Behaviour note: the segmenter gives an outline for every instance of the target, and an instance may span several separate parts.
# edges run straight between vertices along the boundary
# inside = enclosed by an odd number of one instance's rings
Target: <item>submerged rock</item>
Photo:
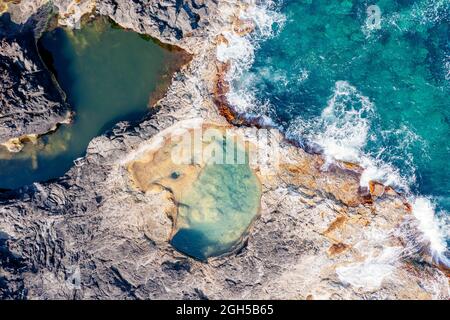
[[[107,134],[96,138],[90,143],[86,154],[64,177],[48,183],[36,183],[18,190],[0,193],[0,297],[4,299],[21,298],[46,299],[192,299],[255,299],[274,298],[297,299],[449,299],[448,277],[432,264],[425,251],[426,246],[419,245],[410,209],[400,194],[377,186],[370,192],[362,193],[359,185],[360,173],[339,164],[325,171],[321,155],[308,153],[286,141],[279,131],[240,127],[230,127],[217,108],[217,81],[223,68],[216,60],[216,40],[221,32],[232,32],[234,20],[245,7],[238,1],[204,1],[205,8],[191,1],[142,2],[108,1],[98,1],[98,12],[110,15],[122,26],[178,43],[195,54],[190,64],[175,76],[167,94],[155,106],[158,111],[138,124],[120,123]],[[261,201],[260,216],[252,223],[239,248],[227,255],[208,259],[206,263],[187,257],[170,245],[176,217],[176,193],[192,188],[194,178],[179,187],[167,182],[181,177],[184,171],[167,166],[166,182],[159,188],[150,188],[155,175],[138,174],[139,182],[130,170],[130,163],[144,157],[152,150],[160,150],[166,134],[201,121],[229,127],[233,133],[253,146],[254,152],[264,158],[276,159],[274,167],[258,162],[251,165],[261,184]],[[192,25],[189,11],[201,12],[198,25]],[[154,28],[167,22],[171,26],[161,31]],[[179,41],[173,28],[179,28],[182,32]],[[165,22],[158,21],[167,14]]]

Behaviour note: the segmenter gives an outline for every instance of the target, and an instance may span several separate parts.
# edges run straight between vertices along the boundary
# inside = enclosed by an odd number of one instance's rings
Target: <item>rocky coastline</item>
[[[39,16],[50,9],[58,12],[60,24],[75,27],[83,15],[94,13],[107,16],[119,25],[184,49],[193,56],[191,62],[175,75],[165,96],[155,104],[156,113],[152,113],[138,124],[119,123],[107,133],[92,140],[85,155],[65,176],[46,183],[39,183],[0,193],[0,299],[376,299],[449,299],[448,277],[433,262],[407,201],[393,189],[374,182],[366,189],[360,187],[358,165],[338,163],[324,170],[324,160],[319,153],[307,152],[289,141],[278,130],[270,130],[268,143],[261,142],[259,136],[264,128],[247,123],[229,108],[226,99],[227,85],[224,75],[229,70],[227,64],[217,60],[217,45],[226,43],[223,32],[250,33],[253,26],[242,21],[236,29],[236,22],[249,5],[238,1],[199,0],[195,1],[127,1],[115,0],[81,1],[55,0],[51,4],[40,0],[24,0],[8,5],[8,17],[16,24],[27,23],[32,16]],[[262,190],[260,214],[249,229],[240,246],[228,254],[201,262],[179,253],[169,243],[177,207],[169,190],[147,191],[135,187],[128,171],[129,163],[139,158],[160,139],[181,126],[189,128],[198,122],[226,126],[235,134],[251,142],[260,155],[278,150],[280,165],[267,172],[261,167],[255,166]],[[14,117],[16,131],[0,116],[0,142],[28,135],[40,135],[67,119],[68,105],[47,71],[24,81],[42,85],[37,99],[47,102],[45,110],[52,110],[41,118],[30,115],[37,125],[21,126],[19,117]],[[27,68],[41,68],[38,56],[19,40],[7,40],[2,35],[1,70],[11,80],[17,75],[5,73],[3,65],[15,61],[10,43],[29,50],[21,50],[20,61],[32,61],[18,65]],[[0,115],[7,105],[20,109],[23,104],[1,98]],[[37,112],[33,96],[22,96],[24,104]],[[27,41],[36,42],[33,34]]]

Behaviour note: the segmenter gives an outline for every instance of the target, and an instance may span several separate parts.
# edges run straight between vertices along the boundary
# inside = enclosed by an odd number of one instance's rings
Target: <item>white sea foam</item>
[[[367,155],[364,150],[369,138],[368,134],[372,121],[376,115],[375,106],[370,100],[359,92],[356,88],[346,81],[337,81],[333,93],[320,117],[313,119],[306,120],[299,118],[294,121],[288,129],[287,133],[290,137],[306,139],[317,144],[323,149],[326,161],[324,169],[336,160],[358,163],[364,168],[361,178],[361,186],[368,186],[370,180],[374,180],[406,190],[407,185],[400,176],[397,169],[381,160],[383,152],[381,149],[375,157]]]
[[[440,22],[444,19],[447,19],[450,14],[450,3],[446,0],[424,0],[414,3],[410,8],[410,9],[390,14],[383,14],[383,19],[386,23],[385,26],[392,26],[403,32],[413,29],[417,31],[417,25],[425,25],[429,26]]]
[[[360,288],[366,290],[375,290],[381,287],[383,281],[392,275],[394,272],[398,263],[402,248],[398,247],[386,247],[380,254],[375,256],[371,255],[365,259],[365,261],[336,268],[336,272],[339,278],[343,283],[347,283],[356,288]]]
[[[291,126],[288,131],[291,136],[306,138],[322,147],[326,160],[325,167],[336,160],[355,162],[359,164],[364,170],[361,176],[360,185],[367,188],[370,181],[377,181],[387,185],[395,187],[409,193],[409,186],[416,181],[414,172],[410,171],[409,177],[402,176],[397,168],[381,159],[384,153],[393,151],[388,149],[379,149],[377,154],[369,155],[363,151],[369,138],[368,134],[372,121],[376,115],[375,106],[352,85],[344,81],[337,81],[335,87],[334,92],[327,105],[320,117],[310,120],[297,119]],[[437,261],[448,264],[448,260],[445,256],[447,250],[445,241],[450,235],[448,231],[448,224],[439,221],[438,215],[447,216],[436,212],[435,207],[430,200],[423,197],[411,197],[410,201],[413,205],[413,212],[418,222],[416,226],[420,232],[410,241],[429,245],[431,256]],[[407,128],[403,127],[393,131],[380,132],[380,138],[390,134],[401,135],[402,144],[393,147],[407,150],[411,144],[421,142],[420,138]],[[408,153],[403,160],[405,165],[412,164],[412,155]],[[366,265],[361,271],[367,270]]]
[[[255,93],[252,89],[251,83],[258,80],[255,75],[251,74],[249,70],[253,64],[255,51],[258,47],[260,42],[275,35],[274,26],[277,25],[281,28],[285,21],[285,17],[274,9],[275,4],[271,1],[260,1],[257,5],[253,0],[248,0],[249,8],[241,12],[240,19],[252,21],[255,27],[255,31],[250,35],[240,36],[232,32],[224,32],[224,36],[228,43],[224,43],[218,46],[217,51],[217,59],[222,62],[231,62],[231,68],[227,75],[227,80],[230,84],[230,89],[227,95],[227,99],[237,112],[244,113],[260,112],[263,108],[267,109],[268,105],[264,103],[258,103]]]
[[[418,222],[418,227],[422,234],[418,240],[424,242],[428,242],[430,251],[434,259],[447,265],[449,265],[448,259],[445,255],[447,249],[446,244],[446,240],[450,235],[449,224],[445,221],[448,216],[445,212],[440,220],[440,218],[436,216],[436,210],[435,206],[430,199],[423,197],[416,197],[413,201],[413,207],[412,211]]]
[[[444,58],[443,64],[444,72],[444,77],[449,83],[450,81],[450,49],[449,51]]]
[[[412,20],[421,24],[426,24],[428,25],[440,22],[441,20],[446,18],[450,13],[450,6],[448,0],[425,0],[414,4],[410,15]]]
[[[227,41],[227,44],[222,44],[217,47],[217,59],[222,62],[227,62],[231,61],[230,69],[227,75],[227,80],[231,85],[227,98],[230,104],[240,113],[248,112],[254,108],[255,104],[255,98],[253,92],[247,92],[245,88],[249,87],[249,83],[254,80],[254,76],[243,76],[251,66],[254,60],[254,51],[255,49],[248,37],[241,37],[231,32],[225,32],[224,35]],[[236,79],[244,79],[239,87],[236,84]]]
[[[356,88],[345,81],[338,81],[335,85],[334,93],[327,105],[318,121],[323,130],[315,130],[316,136],[312,139],[323,147],[328,161],[335,159],[347,161],[358,161],[360,158],[361,149],[365,146],[370,125],[370,120],[374,111],[374,105],[370,102],[368,98],[359,93]]]
[[[361,186],[367,186],[371,180],[378,181],[388,185],[403,189],[404,191],[409,192],[409,185],[415,182],[415,176],[412,171],[408,178],[401,176],[399,170],[390,164],[379,159],[385,150],[379,150],[375,158],[363,152],[368,138],[368,131],[371,124],[371,120],[375,115],[375,106],[354,87],[346,82],[338,81],[333,95],[323,112],[319,124],[324,129],[316,129],[312,140],[322,146],[328,161],[341,160],[357,162],[364,168],[360,182]],[[410,198],[413,205],[413,213],[418,222],[417,227],[420,232],[416,241],[429,244],[430,252],[435,261],[448,264],[448,260],[445,255],[447,250],[445,238],[448,238],[448,225],[439,220],[435,207],[429,199],[422,197]],[[407,128],[401,128],[395,132],[383,132],[382,134],[391,134],[402,135],[401,145],[395,147],[406,151],[410,144],[420,141],[420,138]],[[404,158],[403,163],[409,163],[413,160]]]

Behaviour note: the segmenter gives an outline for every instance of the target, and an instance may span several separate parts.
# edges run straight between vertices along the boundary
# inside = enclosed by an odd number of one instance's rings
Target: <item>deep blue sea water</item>
[[[239,62],[242,68],[234,71],[229,101],[239,110],[251,115],[266,116],[289,135],[304,143],[313,143],[320,146],[329,160],[338,159],[361,163],[366,168],[361,181],[362,186],[372,179],[395,186],[410,196],[418,215],[435,215],[436,219],[424,223],[434,248],[441,253],[445,252],[445,240],[448,236],[447,212],[450,212],[450,29],[450,0],[395,0],[367,1],[331,0],[324,1],[304,0],[275,1],[267,17],[256,19],[260,34],[246,42],[233,44],[236,53],[226,53]]]

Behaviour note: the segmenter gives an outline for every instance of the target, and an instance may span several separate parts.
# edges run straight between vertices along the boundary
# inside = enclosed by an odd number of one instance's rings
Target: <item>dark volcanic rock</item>
[[[40,135],[49,132],[58,124],[67,121],[70,115],[69,107],[63,94],[40,58],[36,44],[35,35],[35,22],[31,20],[24,25],[17,25],[9,19],[9,14],[0,17],[0,79],[1,83],[0,90],[0,143],[4,143],[11,139],[34,134]]]

